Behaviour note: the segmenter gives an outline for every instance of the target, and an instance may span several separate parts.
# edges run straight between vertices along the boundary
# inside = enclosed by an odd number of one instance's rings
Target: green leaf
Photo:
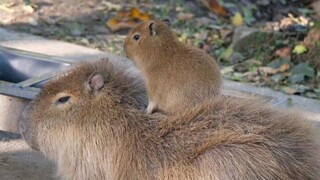
[[[280,89],[284,92],[288,94],[293,94],[297,92],[297,89],[296,89],[292,87],[285,86],[281,86]]]
[[[271,75],[271,80],[272,80],[277,83],[279,83],[281,79],[282,80],[283,79],[283,75],[281,74],[276,74],[272,76]]]
[[[85,33],[85,26],[82,24],[74,22],[75,23],[72,23],[66,24],[66,27],[71,35],[74,36],[79,36]]]
[[[278,0],[282,3],[280,4],[286,5],[286,0]]]
[[[243,6],[242,9],[244,16],[244,20],[247,25],[251,25],[254,21],[253,12],[252,14],[252,9],[246,6]]]
[[[301,85],[291,85],[289,86],[281,86],[280,89],[286,93],[289,94],[300,94],[304,93],[309,90],[311,89],[307,86]]]
[[[234,73],[233,73],[231,77],[231,80],[238,81],[242,82],[245,81],[244,75],[241,73],[236,73],[238,72]]]
[[[297,93],[303,93],[311,89],[310,88],[310,87],[303,85],[295,85],[297,84],[289,86],[295,89],[296,89]]]
[[[292,65],[292,63],[290,61],[279,58],[277,59],[276,59],[272,61],[268,64],[266,65],[269,67],[276,69],[280,67],[280,66],[284,64],[288,64]]]
[[[229,66],[221,68],[221,73],[224,74],[230,73],[234,72],[233,66]]]
[[[294,53],[298,55],[302,54],[308,51],[308,50],[305,46],[301,45],[296,45],[293,50],[293,54]]]
[[[234,51],[233,48],[230,47],[228,48],[222,53],[221,54],[219,58],[220,59],[228,60],[230,58]]]
[[[242,21],[244,21],[242,16],[241,13],[237,12],[236,12],[233,17],[231,17],[232,24],[236,26],[242,26],[244,22]]]
[[[294,83],[303,82],[304,80],[304,75],[302,74],[293,74],[295,75],[291,75],[288,79],[289,82]]]
[[[317,96],[315,93],[311,92],[306,92],[305,95],[306,96],[310,98],[316,98]]]
[[[300,63],[297,65],[293,66],[292,70],[291,68],[291,73],[294,74],[304,74],[304,75],[312,78],[313,76],[314,78],[314,69],[311,67],[310,67],[308,63]]]
[[[288,79],[289,82],[294,83],[303,82],[305,77],[313,78],[314,76],[314,69],[310,67],[308,63],[301,63],[299,64],[294,66],[291,70],[291,75]]]
[[[182,41],[186,41],[188,37],[189,37],[187,32],[181,32],[180,35],[179,40]]]
[[[289,107],[293,106],[293,102],[292,98],[288,98],[287,101],[287,107]]]

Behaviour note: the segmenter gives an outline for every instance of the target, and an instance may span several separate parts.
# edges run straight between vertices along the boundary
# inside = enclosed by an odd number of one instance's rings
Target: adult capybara
[[[311,179],[320,180],[319,155],[319,146],[314,137],[312,129],[306,124],[301,116],[272,108],[255,101],[229,97],[217,96],[175,115],[166,115],[159,113],[148,115],[139,109],[140,105],[145,103],[144,89],[141,81],[134,77],[122,66],[115,65],[106,60],[84,64],[71,70],[45,86],[41,93],[24,111],[21,121],[21,132],[27,143],[35,150],[39,150],[57,164],[58,174],[62,179],[114,179],[118,180],[131,179],[183,179],[246,180],[250,179],[283,180],[293,179],[302,180]]]

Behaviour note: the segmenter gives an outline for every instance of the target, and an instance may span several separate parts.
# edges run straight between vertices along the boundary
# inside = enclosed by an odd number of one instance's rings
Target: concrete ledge
[[[3,130],[11,132],[17,132],[18,134],[19,130],[18,121],[19,121],[20,115],[23,110],[28,104],[31,101],[18,98],[2,95],[0,93],[0,115],[1,113],[0,122],[0,130]]]
[[[54,56],[66,58],[76,60],[76,61],[102,57],[109,56],[110,54],[102,52],[98,50],[92,49],[77,45],[60,41],[54,40],[49,40],[41,37],[28,34],[24,33],[18,33],[13,31],[9,31],[2,28],[0,28],[0,45],[4,46],[23,50],[33,52]]]
[[[282,92],[273,90],[269,88],[257,87],[251,85],[247,83],[242,83],[226,80],[224,82],[224,88],[228,89],[232,89],[237,91],[251,94],[260,96],[264,96],[272,98],[275,103],[280,102],[275,106],[291,110],[300,111],[307,119],[320,122],[320,101],[295,95],[288,95]],[[292,105],[288,105],[287,100],[290,98],[292,101]]]

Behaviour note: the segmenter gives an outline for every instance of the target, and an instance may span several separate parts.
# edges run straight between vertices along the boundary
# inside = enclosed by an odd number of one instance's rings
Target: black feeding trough
[[[69,60],[50,56],[34,53],[19,50],[0,46],[0,94],[21,98],[28,99],[33,99],[39,92],[44,82],[60,73],[69,66],[73,63]]]

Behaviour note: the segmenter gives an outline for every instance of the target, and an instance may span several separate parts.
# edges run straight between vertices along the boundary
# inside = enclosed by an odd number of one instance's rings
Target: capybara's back
[[[201,179],[216,179],[220,180],[233,179],[313,179],[320,179],[320,150],[315,131],[303,120],[305,119],[293,112],[287,112],[266,106],[263,102],[233,98],[223,97],[217,97],[204,103],[191,110],[185,112],[174,117],[169,117],[160,124],[159,129],[159,136],[162,137],[160,146],[172,147],[172,156],[175,160],[172,170],[165,172],[165,179],[175,179],[175,174],[178,179],[194,179],[194,177]]]
[[[57,164],[58,174],[62,179],[84,179],[88,180],[113,179],[117,180],[130,179],[138,180],[143,179],[157,180],[170,179],[192,180],[196,179],[231,180],[237,179],[242,180],[260,179],[273,180],[286,180],[290,179],[305,180],[320,180],[319,146],[312,130],[299,115],[268,107],[261,102],[220,96],[216,96],[175,115],[165,115],[158,113],[148,115],[140,111],[146,103],[145,91],[141,79],[134,77],[127,68],[111,64],[108,60],[84,64],[60,76],[45,86],[41,93],[25,110],[21,119],[21,132],[27,143],[34,149],[42,152]]]

